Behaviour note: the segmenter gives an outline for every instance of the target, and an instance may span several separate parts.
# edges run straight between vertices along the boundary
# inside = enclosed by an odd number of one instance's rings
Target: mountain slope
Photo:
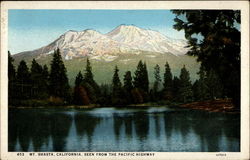
[[[187,51],[186,47],[186,42],[183,40],[178,40],[169,38],[158,32],[150,30],[146,30],[135,26],[129,25],[121,25],[116,28],[110,32],[106,34],[102,34],[94,30],[74,31],[71,30],[65,33],[53,42],[48,45],[33,51],[24,52],[14,55],[17,58],[23,59],[29,57],[34,57],[38,59],[42,57],[46,56],[52,53],[55,49],[60,48],[63,58],[67,60],[74,58],[89,56],[91,60],[92,59],[102,60],[107,61],[112,61],[117,58],[121,54],[127,53],[134,54],[140,54],[145,51],[166,54],[180,55],[184,55]]]
[[[130,26],[120,25],[109,33],[103,34],[93,30],[86,30],[78,32],[70,30],[48,45],[33,51],[24,52],[14,55],[15,63],[16,67],[21,60],[25,60],[30,68],[32,59],[34,58],[42,65],[46,64],[49,68],[52,57],[52,54],[55,49],[59,48],[62,54],[63,59],[66,66],[70,84],[73,85],[75,77],[79,71],[83,72],[86,64],[86,58],[87,56],[90,60],[95,78],[98,83],[111,83],[113,74],[114,66],[118,65],[119,71],[121,81],[125,72],[129,70],[134,72],[140,59],[146,62],[148,67],[150,84],[154,82],[154,65],[159,64],[161,68],[161,73],[163,77],[164,67],[167,60],[170,65],[172,72],[175,76],[179,76],[180,70],[185,64],[190,73],[191,79],[196,79],[199,65],[194,57],[190,57],[185,54],[187,50],[185,47],[186,43],[184,40],[177,40],[169,38],[156,31],[142,29],[135,26]]]

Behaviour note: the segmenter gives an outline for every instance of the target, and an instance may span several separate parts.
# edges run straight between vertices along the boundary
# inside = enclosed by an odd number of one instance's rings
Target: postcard
[[[239,159],[249,159],[249,13],[248,2],[244,1],[237,2],[231,1],[124,1],[92,1],[78,2],[60,1],[41,2],[30,1],[22,2],[1,2],[1,155],[1,159],[127,159]]]

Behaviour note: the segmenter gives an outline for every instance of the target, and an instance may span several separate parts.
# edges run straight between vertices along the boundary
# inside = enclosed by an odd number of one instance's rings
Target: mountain
[[[15,57],[25,57],[34,56],[38,59],[53,53],[54,50],[58,48],[61,50],[63,58],[67,60],[75,58],[83,57],[87,56],[93,59],[108,61],[112,61],[122,54],[126,53],[135,54],[139,54],[146,51],[149,52],[161,53],[164,54],[183,55],[187,52],[186,43],[184,40],[171,39],[156,31],[148,30],[144,29],[131,25],[121,25],[106,34],[102,34],[94,30],[89,29],[82,31],[75,31],[71,30],[65,33],[53,42],[46,46],[40,48],[33,51],[23,52],[15,55]]]
[[[122,81],[125,72],[129,70],[133,73],[135,70],[139,60],[146,62],[148,70],[150,83],[154,82],[154,67],[156,64],[160,65],[162,78],[164,71],[164,66],[167,60],[174,76],[179,76],[180,70],[184,64],[189,72],[192,80],[197,79],[197,73],[199,69],[199,65],[194,57],[187,56],[185,53],[187,52],[186,43],[184,40],[178,40],[169,38],[158,32],[144,29],[130,25],[121,25],[106,34],[102,34],[94,30],[88,29],[80,32],[71,30],[65,33],[53,42],[48,45],[38,49],[13,55],[16,67],[21,60],[25,60],[29,67],[33,58],[37,59],[37,62],[43,65],[46,64],[49,68],[52,57],[52,54],[55,49],[59,48],[62,54],[63,59],[66,66],[69,79],[71,85],[74,84],[75,77],[79,71],[83,72],[86,65],[86,58],[87,56],[90,60],[95,78],[98,83],[111,83],[114,67],[116,64],[120,70],[119,74]]]

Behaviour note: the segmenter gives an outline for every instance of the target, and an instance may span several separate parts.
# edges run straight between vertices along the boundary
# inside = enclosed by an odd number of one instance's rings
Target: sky
[[[173,29],[173,27],[175,15],[170,12],[170,10],[9,10],[8,15],[8,48],[12,55],[20,52],[33,50],[47,45],[57,39],[61,35],[69,30],[73,30],[80,31],[87,29],[93,29],[103,34],[107,33],[122,24],[127,25],[134,25],[141,28],[145,29],[149,29],[153,30],[158,31],[169,37],[177,39],[184,39],[184,32],[182,31],[179,32]]]

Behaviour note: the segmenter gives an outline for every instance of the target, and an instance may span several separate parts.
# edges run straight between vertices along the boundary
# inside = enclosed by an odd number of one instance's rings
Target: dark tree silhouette
[[[26,63],[23,59],[22,61],[20,61],[17,71],[17,85],[16,83],[17,90],[20,92],[17,92],[17,95],[19,99],[26,99],[30,98],[31,92],[31,87],[30,83],[31,81],[30,77],[30,73]]]
[[[32,92],[32,98],[41,99],[46,97],[47,93],[46,94],[47,88],[47,80],[44,74],[46,74],[42,66],[37,63],[35,59],[33,59],[31,67],[31,76]]]
[[[240,31],[237,26],[240,26],[240,10],[173,10],[173,13],[176,14],[175,22],[174,28],[178,30],[185,30],[185,36],[188,41],[188,46],[191,48],[188,52],[189,55],[197,56],[199,62],[201,62],[201,65],[205,67],[206,71],[210,71],[211,68],[219,76],[224,86],[224,95],[228,96],[233,98],[234,104],[239,107],[240,105],[240,44],[241,46],[240,37]]]
[[[69,98],[69,90],[70,88],[68,82],[67,71],[66,69],[60,53],[60,50],[58,49],[54,51],[53,58],[51,63],[50,80],[49,78],[50,86],[50,95],[54,97],[58,97],[64,99],[64,100],[68,100]]]
[[[154,80],[153,90],[150,90],[150,96],[152,100],[153,98],[153,101],[158,100],[160,95],[159,96],[159,91],[161,83],[160,70],[160,68],[158,64],[154,67],[154,74],[155,82]]]
[[[171,69],[168,63],[169,62],[166,62],[165,67],[164,79],[163,86],[164,86],[163,93],[163,94],[164,97],[162,97],[166,100],[172,100],[173,96],[173,82]]]
[[[122,86],[119,76],[119,70],[117,66],[115,66],[114,74],[112,80],[112,104],[122,104],[123,99],[122,94],[123,96],[122,91]]]
[[[192,88],[192,84],[191,84],[189,72],[186,70],[185,65],[184,66],[181,70],[180,77],[180,81],[179,92],[178,92],[180,97],[180,101],[185,103],[188,102],[192,101],[192,95],[193,97]]]
[[[130,71],[127,71],[124,76],[124,80],[123,78],[124,84],[124,88],[123,86],[125,94],[127,103],[129,104],[132,103],[132,94],[131,92],[133,88],[132,80],[132,76]]]
[[[11,56],[10,52],[8,50],[8,93],[9,91],[8,95],[9,103],[11,103],[10,99],[15,97],[15,87],[16,73],[15,68],[13,64],[14,60]]]
[[[91,63],[90,62],[88,58],[87,57],[87,61],[84,75],[83,82],[83,86],[86,90],[91,102],[92,103],[96,103],[97,98],[100,94],[100,89],[97,83],[95,82],[94,77],[92,71]]]

